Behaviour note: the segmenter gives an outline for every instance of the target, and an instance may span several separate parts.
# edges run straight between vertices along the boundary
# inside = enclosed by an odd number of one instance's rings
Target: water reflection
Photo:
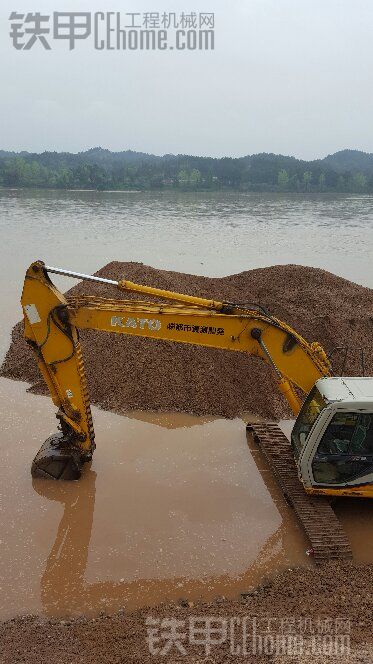
[[[86,593],[89,589],[84,580],[87,564],[92,527],[96,492],[95,487],[96,473],[86,467],[82,483],[76,482],[67,487],[57,482],[32,479],[33,489],[41,496],[49,500],[56,501],[63,505],[63,513],[58,528],[56,537],[46,562],[45,570],[41,578],[41,598],[44,612],[48,615],[63,614],[75,614],[84,612],[86,606],[92,605]]]
[[[220,419],[215,416],[198,416],[198,419],[193,415],[186,413],[178,412],[146,411],[138,411],[132,410],[124,413],[125,416],[131,419],[142,421],[167,429],[177,429],[192,426],[201,426],[207,423]]]
[[[27,384],[1,379],[0,398],[8,406],[3,414],[1,446],[3,462],[0,466],[0,507],[1,523],[0,546],[0,618],[5,619],[18,614],[46,612],[49,616],[114,611],[124,605],[127,609],[182,597],[210,599],[219,594],[236,596],[282,565],[291,566],[305,563],[306,543],[270,472],[265,468],[256,450],[247,447],[244,423],[238,419],[201,421],[198,417],[168,413],[155,420],[147,413],[127,418],[93,407],[97,446],[91,468],[86,467],[80,482],[61,483],[36,480],[32,484],[30,474],[31,462],[41,444],[55,429],[55,409],[49,398],[26,393]]]
[[[155,604],[162,601],[183,597],[189,600],[208,599],[221,595],[233,597],[251,589],[274,572],[294,563],[294,544],[297,550],[300,542],[305,546],[305,539],[295,535],[291,522],[292,516],[260,451],[249,436],[249,448],[258,470],[280,514],[279,525],[262,542],[254,559],[243,574],[233,577],[226,575],[191,579],[181,576],[169,579],[163,578],[145,578],[131,582],[124,578],[118,581],[106,580],[90,582],[86,575],[91,545],[96,492],[96,472],[87,466],[80,482],[66,484],[33,479],[33,488],[41,496],[49,501],[58,502],[63,506],[63,514],[41,578],[41,597],[43,614],[50,616],[74,616],[82,614],[95,615],[101,610],[112,613],[121,607],[132,608],[137,606]],[[303,564],[311,564],[303,554]],[[124,567],[122,576],[126,577],[127,571]]]

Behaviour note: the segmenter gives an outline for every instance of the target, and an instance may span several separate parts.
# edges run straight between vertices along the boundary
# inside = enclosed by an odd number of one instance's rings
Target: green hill
[[[344,150],[319,160],[305,161],[289,156],[263,153],[236,158],[226,157],[218,158],[168,154],[161,156],[128,150],[115,152],[97,147],[80,153],[55,152],[31,153],[23,151],[19,153],[0,151],[0,187],[23,187],[73,189],[159,190],[166,189],[198,191],[215,190],[307,192],[362,192],[373,193],[373,155],[355,150]]]
[[[371,175],[373,174],[373,154],[351,149],[346,149],[327,156],[323,160],[319,162],[339,172],[351,171],[355,173],[358,172]]]

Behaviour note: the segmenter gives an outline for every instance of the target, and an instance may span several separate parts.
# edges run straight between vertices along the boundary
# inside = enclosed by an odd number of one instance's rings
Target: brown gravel
[[[234,417],[246,411],[271,419],[289,415],[287,406],[278,391],[272,371],[259,360],[239,353],[174,344],[169,342],[112,336],[94,331],[82,331],[81,336],[92,402],[106,409],[122,412],[132,409],[169,410]],[[187,293],[239,302],[255,302],[266,306],[272,314],[289,323],[309,341],[319,341],[329,353],[335,346],[347,346],[351,348],[346,363],[344,374],[357,375],[361,373],[360,348],[365,347],[365,362],[369,374],[372,370],[373,295],[372,291],[322,270],[294,265],[278,266],[248,271],[222,278],[209,278],[155,269],[139,263],[112,262],[96,273],[101,276],[117,279],[123,277],[145,284]],[[29,382],[34,392],[43,392],[45,388],[29,350],[22,337],[22,325],[18,323],[13,330],[11,346],[1,369],[1,375]],[[129,297],[109,287],[86,282],[71,289],[71,293],[98,294],[109,297]],[[335,354],[337,374],[341,365],[342,353]]]
[[[111,616],[102,616],[96,619],[54,620],[32,617],[19,618],[0,625],[0,664],[81,664],[109,664],[175,662],[216,664],[222,662],[274,662],[279,664],[287,662],[322,663],[358,662],[368,664],[373,661],[372,604],[373,566],[358,567],[345,564],[326,566],[317,570],[307,569],[287,570],[248,595],[240,601],[227,601],[221,598],[212,603],[188,606],[187,602],[164,605],[152,609],[145,608],[128,615],[121,613]],[[279,653],[260,656],[251,654],[252,638],[248,642],[249,655],[243,656],[230,654],[230,640],[212,648],[210,658],[205,659],[206,655],[203,646],[185,644],[187,655],[180,654],[174,646],[167,655],[150,654],[146,640],[146,628],[145,621],[148,616],[158,619],[169,618],[187,622],[180,625],[179,631],[184,631],[190,616],[206,617],[211,616],[249,618],[248,631],[251,636],[252,619],[257,618],[258,632],[265,632],[270,617],[270,632],[273,636],[284,628],[286,634],[302,635],[304,639],[303,651],[293,657]],[[317,637],[335,633],[348,634],[348,625],[335,622],[339,619],[345,620],[350,618],[351,656],[307,654],[306,649],[320,644],[315,639],[312,644],[312,630]],[[235,622],[236,646],[242,643],[242,626]],[[329,640],[327,635],[323,645],[328,647]],[[157,647],[164,647],[165,641],[161,640]]]

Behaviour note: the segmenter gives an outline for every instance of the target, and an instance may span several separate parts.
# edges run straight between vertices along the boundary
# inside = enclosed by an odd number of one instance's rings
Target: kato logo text
[[[154,332],[160,331],[161,325],[161,321],[157,319],[137,318],[128,317],[128,318],[121,317],[115,316],[111,316],[111,326],[114,327],[118,326],[124,328],[130,328],[144,330],[148,330]]]

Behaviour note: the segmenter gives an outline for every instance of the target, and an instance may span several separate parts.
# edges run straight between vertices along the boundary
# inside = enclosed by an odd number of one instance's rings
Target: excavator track
[[[320,496],[313,496],[306,494],[299,479],[290,443],[277,424],[273,423],[247,424],[247,431],[252,434],[254,439],[264,454],[275,476],[281,487],[287,501],[293,508],[310,542],[312,552],[316,563],[320,564],[332,560],[352,560],[352,551],[346,535],[327,498]]]

